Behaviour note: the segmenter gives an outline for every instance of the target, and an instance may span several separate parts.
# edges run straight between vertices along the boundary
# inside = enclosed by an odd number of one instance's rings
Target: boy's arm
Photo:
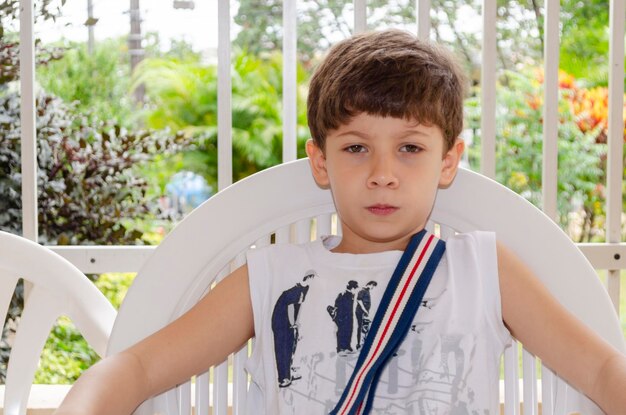
[[[70,391],[61,406],[54,414],[58,415],[91,414],[130,414],[146,399],[188,380],[193,375],[204,372],[213,365],[219,363],[254,335],[252,308],[249,290],[247,266],[243,266],[224,279],[189,311],[171,324],[119,354],[106,358],[85,372]]]
[[[596,402],[608,414],[626,414],[626,357],[598,336],[568,311],[551,295],[547,289],[521,261],[505,247],[498,245],[498,266],[502,304],[503,318],[512,335],[523,343],[527,350],[536,355],[549,367]]]

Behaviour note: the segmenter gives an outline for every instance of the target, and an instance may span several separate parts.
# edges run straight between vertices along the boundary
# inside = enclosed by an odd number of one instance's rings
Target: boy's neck
[[[331,250],[331,252],[336,253],[364,254],[385,252],[388,251],[404,251],[412,235],[407,236],[398,240],[388,241],[376,241],[354,240],[351,238],[342,238],[341,242],[336,247]]]

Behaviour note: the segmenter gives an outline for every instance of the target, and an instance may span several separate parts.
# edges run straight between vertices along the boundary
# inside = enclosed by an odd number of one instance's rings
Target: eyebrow
[[[404,131],[400,134],[395,137],[399,139],[412,135],[417,135],[425,137],[430,137],[430,135],[422,131],[414,129],[409,129]],[[337,137],[347,136],[352,135],[360,137],[364,139],[370,139],[369,134],[359,131],[354,130],[350,130],[337,135]]]
[[[367,133],[363,133],[359,131],[358,131],[351,130],[337,135],[339,137],[353,135],[366,139],[369,139],[370,137]]]

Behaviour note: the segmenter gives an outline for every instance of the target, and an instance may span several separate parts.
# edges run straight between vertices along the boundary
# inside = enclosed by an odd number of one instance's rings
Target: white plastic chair
[[[130,289],[120,310],[110,340],[108,353],[118,352],[172,321],[198,301],[214,282],[245,262],[245,253],[250,247],[268,245],[273,233],[276,243],[307,241],[313,228],[316,235],[330,234],[334,209],[330,193],[319,189],[312,180],[307,160],[299,160],[269,169],[241,181],[219,193],[195,210],[172,231],[143,266]],[[461,170],[450,188],[439,192],[431,220],[441,226],[441,235],[445,238],[454,231],[463,232],[479,229],[496,231],[499,240],[514,250],[537,274],[564,305],[611,343],[622,350],[626,350],[618,320],[605,291],[588,261],[563,232],[541,212],[515,193],[493,181],[470,171]],[[233,367],[233,383],[230,391],[226,363],[213,369],[214,385],[210,393],[209,374],[198,376],[194,384],[196,414],[209,414],[209,395],[213,397],[213,414],[226,414],[231,400],[234,414],[244,414],[247,377],[243,368],[249,349],[245,347],[229,359]],[[602,413],[593,405],[545,368],[542,375],[543,414],[562,414],[577,410],[586,415]],[[187,383],[144,404],[137,410],[138,414],[191,414],[191,384]],[[505,414],[520,414],[518,386],[518,365],[517,346],[506,350]],[[524,351],[523,399],[525,415],[537,413],[538,409],[534,358]]]
[[[48,249],[24,238],[0,231],[0,307],[4,307],[5,315],[17,283],[20,278],[31,283],[27,301],[18,324],[9,360],[5,386],[4,415],[25,415],[30,391],[41,353],[53,325],[60,316],[68,316],[96,352],[101,356],[105,355],[108,340],[116,315],[116,311],[104,295],[74,266],[66,260]]]

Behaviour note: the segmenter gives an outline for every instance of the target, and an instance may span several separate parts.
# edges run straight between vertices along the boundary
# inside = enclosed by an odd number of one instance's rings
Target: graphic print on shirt
[[[317,275],[313,269],[306,272],[301,282],[297,283],[292,287],[283,292],[278,298],[274,306],[272,316],[272,327],[274,342],[274,349],[276,361],[278,380],[278,384],[280,388],[288,387],[292,382],[302,378],[293,366],[293,359],[299,339],[299,330],[298,317],[301,305],[305,301],[309,288],[310,280]]]
[[[369,312],[371,307],[371,295],[370,291],[377,286],[377,281],[370,281],[357,293],[356,308],[355,314],[357,322],[357,349],[360,349],[364,343],[365,337],[369,331],[371,321],[371,317]]]
[[[359,287],[357,281],[351,280],[347,284],[345,290],[336,297],[334,304],[327,307],[327,311],[336,326],[336,350],[339,355],[343,356],[357,352],[357,334],[355,330],[356,310],[356,294]]]
[[[466,367],[466,363],[472,363],[477,339],[473,335],[445,334],[438,335],[438,341],[427,350],[424,349],[424,332],[436,322],[424,319],[437,303],[436,298],[423,300],[421,307],[421,319],[413,324],[402,346],[409,347],[408,355],[410,362],[410,371],[398,366],[393,367],[393,362],[398,359],[392,359],[387,371],[389,375],[387,379],[381,381],[378,390],[387,386],[387,393],[392,394],[397,384],[398,378],[394,376],[394,372],[404,372],[404,379],[409,375],[410,382],[413,386],[411,398],[405,401],[406,407],[398,406],[394,401],[388,401],[382,413],[438,414],[442,412],[452,415],[488,414],[488,411],[477,412],[474,406],[474,392],[467,384],[467,378],[472,371],[472,367]],[[436,367],[427,368],[426,361],[439,361]],[[401,348],[397,352],[397,356],[405,355],[405,350]],[[471,355],[466,357],[466,351]],[[379,405],[383,403],[380,399]]]
[[[307,413],[329,413],[341,395],[355,367],[359,350],[367,334],[380,293],[375,289],[378,284],[373,280],[362,286],[355,280],[348,280],[333,302],[328,294],[322,296],[316,291],[308,297],[310,281],[318,275],[312,270],[307,272],[302,281],[283,291],[275,303],[272,316],[272,324],[278,381],[283,402],[289,410],[285,412],[295,415],[300,413],[295,402],[307,402]],[[461,415],[488,414],[485,409],[475,407],[474,392],[467,383],[477,339],[472,335],[443,332],[435,326],[442,323],[430,316],[447,290],[445,289],[422,300],[419,311],[407,336],[386,367],[378,383],[372,414],[388,414],[399,415],[410,414],[429,415],[434,414]],[[328,326],[328,344],[334,349],[310,347],[311,343],[320,345],[320,326],[313,334],[306,332],[306,343],[302,343],[299,328],[308,328],[317,308],[325,309],[323,304],[327,304],[324,319]],[[306,299],[308,305],[301,309]],[[329,372],[329,363],[333,369]]]

